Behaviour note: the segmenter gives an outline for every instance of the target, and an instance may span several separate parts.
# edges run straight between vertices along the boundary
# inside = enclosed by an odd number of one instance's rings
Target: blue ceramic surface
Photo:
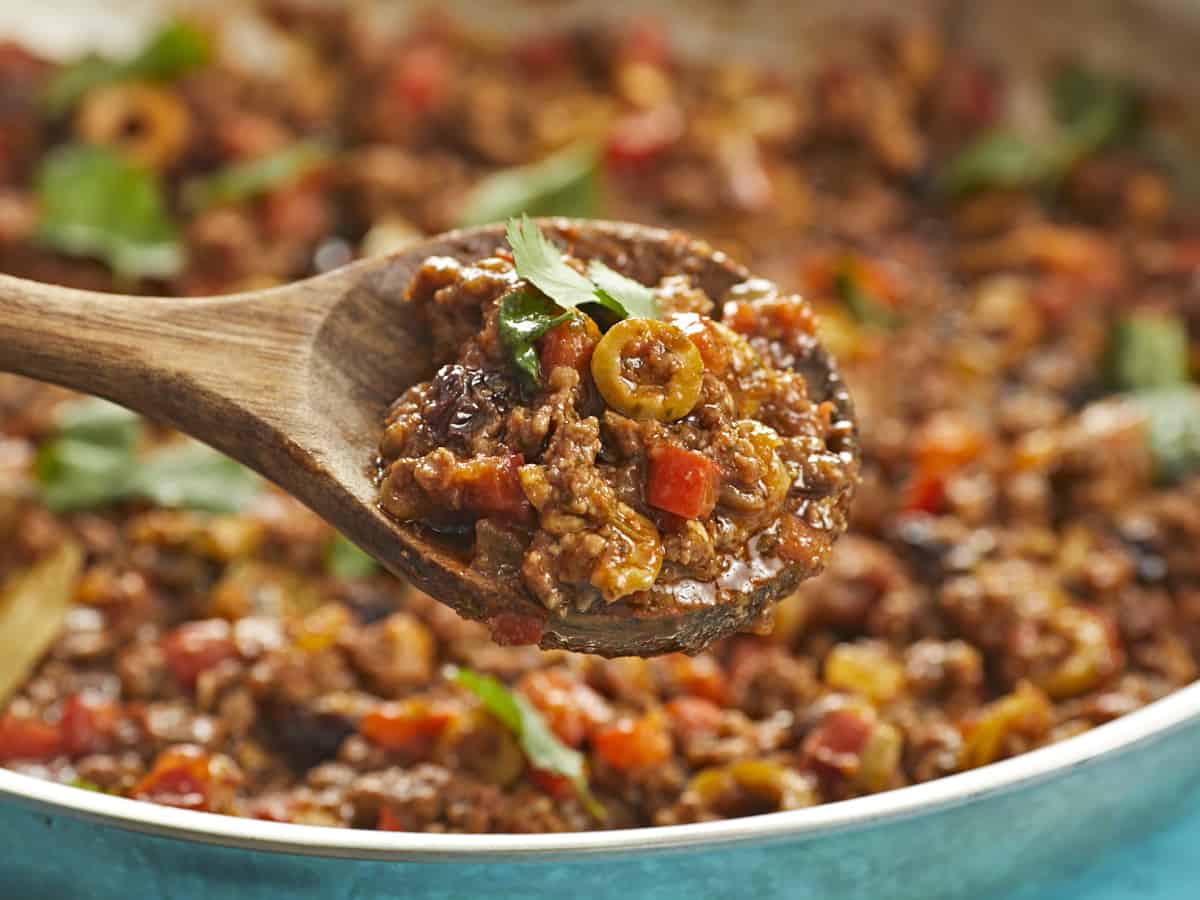
[[[518,849],[519,859],[503,858],[506,839],[479,838],[468,856],[444,836],[432,852],[420,836],[358,834],[366,849],[344,847],[336,852],[397,858],[353,859],[251,848],[259,835],[318,834],[318,830],[183,813],[183,822],[239,827],[247,837],[205,836],[242,845],[225,846],[131,831],[50,807],[34,795],[0,801],[0,897],[93,900],[221,898],[225,900],[395,898],[591,898],[595,900],[752,898],[910,900],[960,897],[1053,900],[1066,897],[1171,900],[1200,896],[1200,860],[1184,851],[1200,839],[1200,821],[1168,826],[1200,801],[1200,767],[1195,749],[1200,733],[1192,696],[1180,696],[1067,743],[962,776],[830,807],[726,823],[717,843],[701,828],[628,832],[607,850],[540,850]],[[152,808],[70,790],[93,817],[109,804],[140,811]],[[682,836],[673,848],[643,846],[658,834]],[[5,772],[7,780],[46,787]],[[308,851],[328,854],[329,844]],[[1157,842],[1147,837],[1166,827]]]

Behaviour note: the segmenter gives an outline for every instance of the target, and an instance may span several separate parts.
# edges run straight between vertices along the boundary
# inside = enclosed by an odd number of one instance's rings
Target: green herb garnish
[[[592,218],[599,216],[602,208],[602,190],[596,148],[589,143],[571,147],[536,163],[501,171],[485,179],[470,192],[459,215],[458,224],[462,227],[501,221],[520,215]]]
[[[1186,328],[1178,318],[1170,314],[1151,312],[1141,312],[1123,317],[1114,323],[1110,334],[1108,350],[1105,360],[1108,380],[1113,389],[1138,391],[1188,383],[1190,363],[1190,346]]]
[[[137,166],[107,149],[72,144],[53,153],[42,162],[34,183],[41,211],[37,237],[47,246],[66,255],[99,258],[120,277],[134,279],[145,277],[168,278],[178,273],[184,265],[185,251],[167,209],[160,183],[153,173]]]
[[[535,384],[540,383],[540,368],[533,343],[549,330],[569,317],[571,310],[587,306],[599,306],[618,320],[630,317],[657,318],[660,314],[653,294],[650,289],[614,271],[599,261],[592,261],[588,271],[590,278],[578,272],[566,263],[561,252],[527,216],[507,221],[506,235],[511,248],[517,274],[531,284],[541,294],[531,291],[512,291],[502,299],[498,323],[501,339],[518,369]]]
[[[277,152],[260,158],[237,163],[211,174],[192,178],[183,187],[183,201],[188,208],[200,211],[216,206],[238,204],[297,181],[326,163],[333,153],[327,143],[317,140],[307,140],[292,145]]]
[[[135,462],[129,483],[130,495],[146,499],[159,506],[182,508],[219,513],[232,513],[243,509],[261,491],[261,483],[256,475],[237,462],[198,442],[188,440],[158,448]]]
[[[342,579],[354,580],[368,577],[380,569],[378,563],[368,554],[339,533],[335,535],[327,546],[324,560],[326,570],[331,574]]]
[[[136,56],[125,60],[110,60],[93,55],[61,70],[48,84],[44,96],[44,102],[50,113],[57,116],[67,112],[92,89],[109,84],[130,80],[167,81],[174,80],[188,71],[206,65],[210,55],[208,39],[200,30],[187,23],[177,22],[164,26]]]
[[[493,677],[466,669],[452,667],[447,674],[448,678],[471,692],[481,701],[485,708],[516,736],[530,764],[535,768],[566,777],[572,782],[582,803],[594,818],[603,819],[607,816],[604,808],[592,794],[587,781],[584,756],[560,741],[550,729],[540,712],[522,695],[513,691]]]
[[[1130,395],[1130,399],[1146,417],[1148,442],[1155,465],[1156,478],[1163,484],[1174,483],[1200,469],[1200,390],[1190,384],[1140,391]]]
[[[936,182],[942,192],[959,195],[990,187],[1017,188],[1052,186],[1058,183],[1081,158],[1135,134],[1141,119],[1141,103],[1130,83],[1076,67],[1068,67],[1049,83],[1050,100],[1059,126],[1055,134],[1039,143],[1007,128],[993,128],[972,141],[946,165]]]
[[[517,273],[561,307],[569,309],[596,303],[623,319],[632,316],[658,318],[659,310],[649,289],[615,272],[595,260],[589,270],[591,280],[567,265],[560,250],[544,236],[536,224],[524,216],[520,220],[509,219],[506,234],[512,251]]]
[[[69,786],[88,791],[100,793],[106,793],[103,788],[91,781],[82,777],[77,777],[68,782]]]
[[[834,290],[851,315],[859,324],[882,331],[894,331],[901,323],[900,317],[883,303],[865,290],[851,271],[843,269],[834,275]]]
[[[1036,185],[1052,178],[1060,166],[1052,149],[1038,145],[1021,135],[1008,129],[996,128],[986,132],[969,144],[952,159],[939,175],[937,182],[938,188],[944,192],[959,195],[990,187],[1019,188]]]
[[[501,300],[498,321],[499,337],[506,351],[522,375],[535,385],[539,384],[541,379],[540,360],[534,344],[552,328],[570,319],[574,314],[560,309],[542,293],[528,289],[517,289],[506,294]]]
[[[543,235],[539,227],[525,215],[518,219],[510,219],[507,224],[506,236],[511,248],[517,273],[565,310],[593,303],[601,303],[624,317],[625,312],[613,299],[602,296],[595,284],[566,263],[559,248]]]
[[[246,468],[206,446],[190,441],[160,447],[143,454],[138,453],[144,429],[138,416],[100,399],[85,399],[61,410],[56,435],[40,447],[35,467],[43,502],[54,511],[90,509],[134,498],[147,500],[160,506],[230,513],[241,510],[261,489],[260,479]]]
[[[619,303],[627,317],[658,318],[660,314],[653,292],[647,287],[613,270],[599,260],[592,260],[588,267],[588,274],[598,291]]]
[[[1062,69],[1050,83],[1050,96],[1056,119],[1067,131],[1070,138],[1086,152],[1133,137],[1141,123],[1143,110],[1140,96],[1131,82],[1087,69],[1076,64]]]

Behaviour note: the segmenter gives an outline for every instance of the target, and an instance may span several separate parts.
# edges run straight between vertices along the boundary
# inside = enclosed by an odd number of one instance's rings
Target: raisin
[[[436,443],[440,446],[455,438],[462,440],[500,419],[512,406],[517,387],[505,374],[466,367],[458,364],[448,364],[439,369],[432,381],[428,407],[425,415],[427,426]]]

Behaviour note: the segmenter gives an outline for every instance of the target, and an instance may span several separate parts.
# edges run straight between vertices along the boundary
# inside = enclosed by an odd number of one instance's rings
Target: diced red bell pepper
[[[733,349],[729,342],[717,329],[711,318],[693,313],[685,313],[671,316],[669,321],[684,332],[699,351],[706,371],[722,376],[728,369],[733,359]]]
[[[945,479],[942,473],[917,471],[910,481],[905,491],[903,509],[909,512],[923,512],[931,514],[939,513],[943,508],[945,500]]]
[[[748,335],[757,335],[797,347],[817,332],[817,322],[815,314],[807,302],[791,295],[770,299],[726,302],[721,321],[736,332]]]
[[[59,726],[46,723],[38,719],[20,717],[9,714],[0,717],[0,761],[5,762],[19,760],[44,761],[59,755],[63,749],[62,733]]]
[[[376,826],[376,830],[396,832],[408,830],[400,819],[392,810],[388,805],[382,805],[379,810]]]
[[[416,116],[424,116],[440,107],[449,96],[450,74],[450,64],[446,52],[441,46],[428,44],[405,50],[393,66],[390,78],[390,89],[407,111]]]
[[[914,454],[920,467],[928,470],[943,471],[956,469],[975,459],[987,446],[987,435],[965,417],[951,412],[943,412],[936,414],[920,427],[914,436]]]
[[[716,505],[720,484],[720,471],[715,463],[700,453],[683,449],[670,444],[656,445],[651,451],[646,489],[647,503],[687,519],[700,519],[708,516]]]
[[[60,726],[64,751],[73,758],[102,751],[110,747],[121,718],[121,710],[118,704],[111,701],[82,694],[76,694],[67,698],[63,704]]]
[[[706,654],[695,656],[688,656],[684,654],[672,654],[661,658],[663,664],[667,666],[672,679],[682,691],[693,696],[703,698],[719,706],[724,705],[729,701],[728,677],[713,656]]]
[[[540,362],[542,374],[547,375],[557,366],[567,366],[575,368],[583,377],[590,372],[590,363],[593,351],[600,338],[599,328],[591,318],[586,316],[575,316],[546,333],[540,343]]]
[[[702,734],[715,734],[723,721],[723,711],[714,703],[700,697],[685,696],[672,699],[665,706],[665,710],[677,733],[685,739]]]
[[[574,784],[569,777],[542,769],[532,768],[528,772],[530,780],[555,800],[563,801],[575,796],[577,792]]]
[[[609,133],[605,150],[605,158],[610,167],[619,170],[635,169],[654,161],[662,156],[679,141],[684,131],[684,122],[681,112],[673,105],[668,104],[624,116],[615,123]]]
[[[384,703],[364,716],[359,724],[359,732],[371,742],[389,751],[423,755],[431,749],[433,743],[456,717],[458,711],[448,705],[432,703],[418,698],[409,698],[400,701]]]
[[[185,623],[167,634],[162,642],[167,666],[178,681],[192,687],[201,673],[238,654],[229,622],[223,619],[211,619]]]
[[[625,718],[598,731],[592,738],[592,744],[597,754],[614,769],[628,770],[658,765],[669,759],[673,749],[671,737],[663,717],[659,714],[651,713],[635,719]]]
[[[205,811],[209,810],[213,784],[213,775],[210,756],[198,747],[184,745],[169,748],[160,753],[151,769],[135,787],[131,794],[133,798],[186,809]]]
[[[565,743],[573,747],[581,746],[587,736],[611,720],[612,711],[606,700],[588,685],[561,669],[545,669],[528,672],[520,681],[518,688],[541,713],[554,733]]]
[[[802,748],[803,758],[809,766],[839,775],[848,775],[857,771],[862,753],[871,734],[872,724],[856,711],[841,709],[827,714],[806,738]]]
[[[524,519],[531,513],[531,507],[521,487],[517,470],[525,463],[522,454],[513,454],[506,457],[497,456],[481,457],[462,464],[457,477],[462,483],[464,506],[483,515],[494,515],[515,519]]]

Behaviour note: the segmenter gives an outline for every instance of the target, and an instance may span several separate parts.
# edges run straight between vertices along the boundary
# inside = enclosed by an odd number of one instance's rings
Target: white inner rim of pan
[[[1194,684],[1126,716],[1078,736],[983,768],[875,795],[793,811],[689,825],[560,834],[513,835],[507,834],[455,835],[375,831],[286,824],[189,811],[87,791],[0,769],[0,795],[86,817],[103,824],[177,838],[262,850],[329,856],[463,862],[530,856],[570,857],[599,853],[627,853],[810,836],[871,824],[882,824],[954,806],[1063,775],[1072,768],[1107,755],[1132,749],[1139,743],[1163,737],[1200,716],[1200,684]]]

